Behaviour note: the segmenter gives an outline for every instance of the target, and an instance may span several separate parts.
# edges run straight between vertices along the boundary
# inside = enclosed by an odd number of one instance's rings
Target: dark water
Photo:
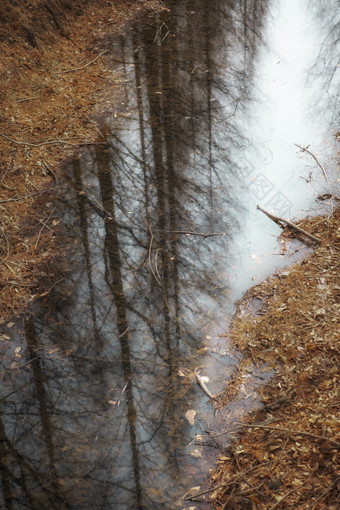
[[[123,81],[121,103],[108,104],[108,113],[100,128],[101,141],[65,165],[65,184],[56,207],[60,217],[58,242],[63,244],[65,256],[49,269],[43,289],[47,294],[32,304],[32,315],[18,325],[3,325],[0,442],[1,507],[8,509],[164,509],[198,507],[199,503],[179,501],[191,486],[200,485],[224,444],[223,436],[216,443],[206,431],[222,431],[256,404],[256,388],[262,374],[248,373],[236,402],[220,413],[195,382],[194,370],[198,368],[212,394],[221,391],[232,377],[239,357],[223,336],[236,299],[255,282],[294,259],[277,242],[278,227],[256,211],[256,203],[285,217],[331,210],[331,202],[315,202],[317,195],[334,190],[337,183],[333,134],[339,126],[338,102],[337,2],[245,0],[241,2],[197,0],[166,3],[170,11],[138,20],[123,37],[105,40],[116,73],[119,69]],[[311,156],[299,154],[294,143],[308,146],[324,163],[331,178],[327,183]]]

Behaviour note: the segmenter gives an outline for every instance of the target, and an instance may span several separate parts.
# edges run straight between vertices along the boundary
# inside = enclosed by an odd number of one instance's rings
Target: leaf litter
[[[247,370],[274,371],[274,375],[264,387],[256,390],[263,403],[262,408],[246,416],[242,422],[235,422],[223,434],[226,442],[233,440],[232,444],[226,447],[210,477],[211,485],[210,497],[216,509],[251,510],[294,508],[336,510],[339,506],[340,480],[339,451],[340,446],[339,395],[339,376],[340,258],[339,206],[330,217],[308,218],[298,224],[322,238],[322,244],[305,259],[249,290],[238,304],[229,335],[234,345],[242,352],[243,356],[237,375],[222,399],[222,404],[227,407],[235,396],[243,397],[240,391]],[[261,303],[261,308],[252,306],[254,301]]]

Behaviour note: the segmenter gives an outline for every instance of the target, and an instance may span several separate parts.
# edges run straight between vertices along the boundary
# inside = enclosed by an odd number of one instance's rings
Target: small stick
[[[284,500],[291,494],[296,491],[300,488],[306,483],[304,482],[297,487],[295,487],[284,495],[282,498],[269,508],[269,510],[273,510],[279,506],[283,500]]]
[[[41,192],[37,192],[25,195],[18,197],[11,198],[3,200],[0,201],[0,204],[10,202],[20,201],[21,200],[34,196],[50,192],[51,191],[57,189],[55,188],[50,188],[50,189],[39,191]]]
[[[77,146],[79,144],[75,144],[67,141],[61,140],[49,140],[37,144],[29,142],[24,142],[15,140],[0,132],[0,136],[11,142],[19,145],[23,145],[35,147],[39,147],[50,144],[65,144],[73,146]]]
[[[210,399],[214,400],[218,397],[217,396],[212,394],[207,387],[204,382],[202,378],[198,372],[197,371],[197,367],[194,371],[196,378],[198,384],[204,392]]]
[[[15,286],[26,287],[34,287],[37,285],[35,284],[25,284],[13,281],[8,280],[4,280],[0,279],[0,282],[11,285]]]
[[[309,508],[312,509],[314,509],[316,504],[320,501],[336,486],[340,479],[340,475],[339,477],[337,477],[330,487],[319,496],[312,504]]]
[[[50,166],[49,166],[44,158],[42,158],[42,161],[45,167],[52,175],[57,185],[58,185],[58,180],[57,176]]]
[[[258,205],[257,204],[257,209],[261,211],[265,214],[271,219],[275,222],[283,222],[287,224],[287,226],[296,231],[303,234],[311,240],[320,244],[322,242],[320,238],[313,235],[286,219],[279,217],[265,210]]]
[[[216,236],[224,236],[228,234],[224,233],[213,233],[207,234],[195,232],[187,231],[179,231],[181,230],[176,231],[162,230],[157,230],[157,232],[164,232],[177,234],[181,234],[189,236],[192,235],[201,236],[205,238]]]
[[[152,251],[152,245],[154,237],[150,226],[149,225],[147,221],[147,225],[149,229],[151,237],[149,246],[149,250],[148,255],[150,268],[153,275],[158,284],[161,286],[161,283],[159,279],[155,273],[152,265],[152,261],[151,257]]]
[[[233,431],[239,430],[241,428],[259,428],[289,433],[295,435],[302,435],[325,441],[329,441],[339,446],[340,446],[340,443],[337,441],[328,437],[318,435],[307,432],[297,430],[293,430],[279,427],[268,426],[259,424],[244,424],[237,422],[234,423],[238,426],[216,435],[213,437],[218,437],[222,435],[227,434]]]
[[[316,156],[310,151],[308,149],[309,146],[305,147],[303,147],[297,144],[295,144],[302,152],[306,152],[311,155],[320,167],[322,170],[325,177],[328,182],[329,179],[327,173],[324,167],[320,161],[317,156]]]
[[[17,103],[25,102],[26,101],[30,101],[38,98],[37,96],[33,96],[35,97],[23,98],[18,100]]]
[[[105,50],[100,53],[92,60],[86,64],[80,67],[76,68],[74,68],[67,70],[56,73],[59,74],[65,74],[67,73],[76,71],[81,70],[88,67],[90,65],[96,61],[99,57],[107,52],[107,50]]]
[[[13,143],[20,145],[22,145],[34,147],[40,147],[45,145],[54,144],[58,144],[74,146],[74,147],[92,145],[100,145],[107,144],[107,142],[83,142],[79,141],[78,143],[73,143],[65,140],[59,139],[60,140],[56,139],[47,140],[44,142],[38,143],[24,142],[15,140],[9,137],[3,133],[0,133],[0,136]]]
[[[39,222],[41,222],[43,226],[41,228],[38,235],[37,239],[35,243],[35,249],[36,249],[41,236],[42,232],[45,227],[51,230],[47,223],[54,211],[54,209],[53,209],[44,223],[42,220],[39,220]]]

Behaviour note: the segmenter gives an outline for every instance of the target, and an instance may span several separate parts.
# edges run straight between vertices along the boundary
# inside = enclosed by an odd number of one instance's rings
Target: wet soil
[[[98,120],[102,112],[106,111],[119,95],[122,82],[120,70],[107,60],[100,42],[106,33],[119,33],[143,9],[161,9],[160,3],[151,1],[129,2],[116,1],[108,3],[99,1],[94,3],[80,0],[71,5],[66,2],[23,2],[18,6],[13,6],[12,2],[2,2],[0,33],[1,44],[0,75],[0,152],[1,156],[0,179],[0,289],[1,319],[4,323],[12,315],[23,311],[38,292],[39,277],[48,273],[51,260],[57,252],[53,240],[58,222],[48,205],[59,189],[59,163],[94,140],[100,144],[101,137]]]

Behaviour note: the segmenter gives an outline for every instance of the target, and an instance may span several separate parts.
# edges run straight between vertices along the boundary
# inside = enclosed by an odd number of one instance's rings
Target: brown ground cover
[[[340,366],[339,361],[340,275],[340,212],[339,208],[329,217],[308,219],[298,224],[308,231],[322,238],[322,243],[306,259],[248,291],[239,304],[230,333],[231,341],[245,354],[233,387],[225,394],[224,405],[228,405],[230,396],[235,394],[243,373],[243,368],[253,364],[259,369],[269,366],[275,374],[259,393],[265,407],[251,415],[242,423],[237,423],[226,435],[226,440],[235,439],[220,458],[212,477],[214,491],[210,493],[216,509],[323,509],[334,510],[339,507],[340,481],[339,450],[340,446],[339,395]],[[261,306],[252,306],[260,301]]]
[[[96,116],[108,109],[117,99],[122,81],[119,69],[113,69],[105,54],[101,52],[100,42],[104,36],[116,34],[133,18],[140,9],[160,9],[160,2],[142,0],[131,2],[121,0],[103,1],[78,0],[70,2],[58,0],[21,1],[2,0],[0,7],[0,292],[1,320],[24,309],[36,291],[36,285],[42,272],[42,261],[48,262],[54,254],[53,231],[57,225],[57,219],[46,205],[58,187],[58,168],[61,161],[90,141],[100,140]]]

